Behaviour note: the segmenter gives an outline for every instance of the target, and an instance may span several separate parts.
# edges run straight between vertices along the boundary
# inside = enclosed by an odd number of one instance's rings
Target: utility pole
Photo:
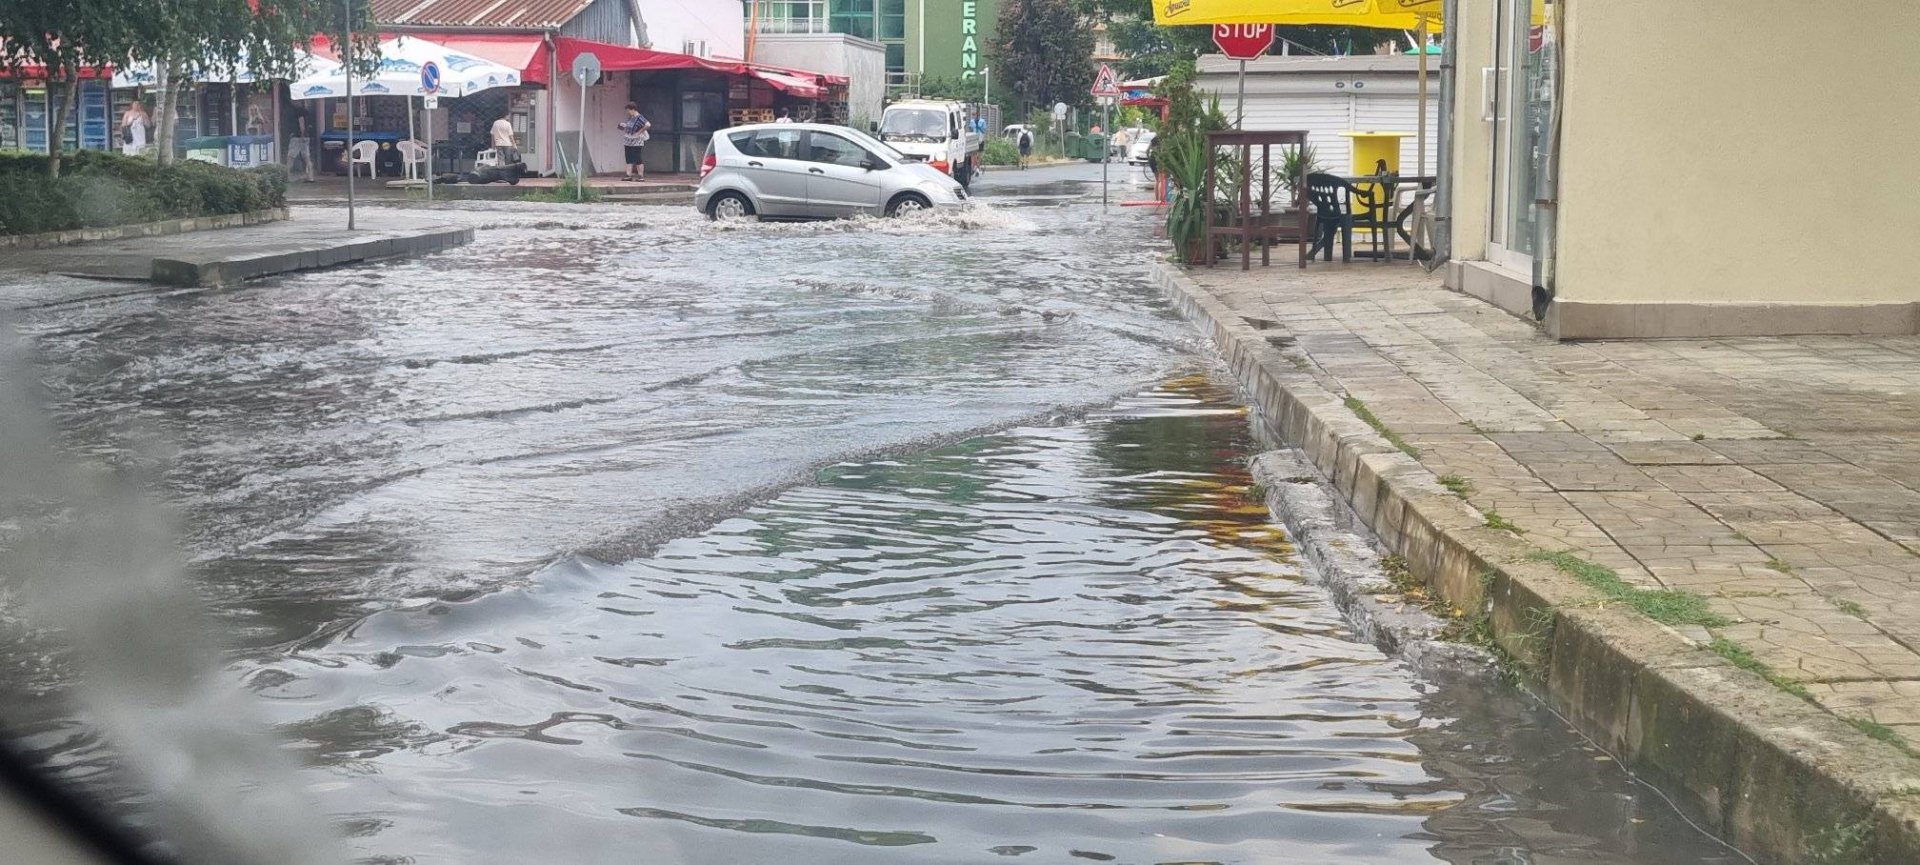
[[[346,83],[347,129],[343,159],[348,170],[347,192],[348,212],[347,230],[355,231],[355,207],[353,150],[354,118],[352,64],[352,35],[351,0],[342,0],[343,16],[343,38],[341,48],[344,78]]]

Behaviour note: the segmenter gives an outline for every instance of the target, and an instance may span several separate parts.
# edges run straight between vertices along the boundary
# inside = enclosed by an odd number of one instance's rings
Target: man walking
[[[311,183],[315,182],[315,169],[313,160],[311,134],[307,113],[302,111],[295,114],[293,120],[293,130],[288,142],[285,162],[290,176],[295,172],[294,167],[296,160],[304,166],[304,182]]]

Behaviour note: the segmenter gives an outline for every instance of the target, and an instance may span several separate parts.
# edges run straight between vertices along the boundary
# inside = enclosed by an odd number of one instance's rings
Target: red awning
[[[559,69],[570,69],[574,59],[583,53],[591,52],[599,59],[605,72],[701,69],[732,74],[746,74],[746,65],[737,62],[716,60],[690,55],[570,38],[561,38],[556,41]]]
[[[792,96],[803,99],[818,99],[824,97],[826,91],[812,78],[804,78],[789,74],[756,68],[749,71],[751,75]]]
[[[568,69],[578,55],[590,51],[600,60],[604,71],[707,70],[731,75],[757,78],[784,92],[801,99],[819,99],[825,96],[825,86],[848,84],[847,77],[690,55],[562,37],[556,41],[558,68]]]
[[[410,32],[408,36],[414,36],[520,71],[522,82],[544,85],[548,83],[548,52],[544,37],[528,34],[495,34]]]

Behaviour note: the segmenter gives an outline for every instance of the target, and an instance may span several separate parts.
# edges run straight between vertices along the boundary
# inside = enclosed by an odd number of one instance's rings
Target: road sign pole
[[[575,166],[576,202],[584,202],[585,162],[587,116],[586,111],[588,85],[581,81],[580,130]]]
[[[431,203],[434,199],[434,183],[433,162],[434,138],[432,130],[434,108],[430,106],[426,111],[426,140],[425,166],[427,186],[427,200]],[[429,100],[430,103],[438,100]]]
[[[1246,74],[1247,60],[1239,60],[1238,65],[1238,88],[1235,129],[1244,129],[1244,117],[1246,82]]]
[[[1107,99],[1103,99],[1104,128],[1108,137],[1108,144],[1103,146],[1102,161],[1102,196],[1103,210],[1108,204],[1109,167],[1111,151],[1110,143],[1113,138],[1111,111],[1111,102]]]

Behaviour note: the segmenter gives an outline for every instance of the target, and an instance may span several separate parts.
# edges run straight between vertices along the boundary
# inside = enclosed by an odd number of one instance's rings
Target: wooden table
[[[1298,243],[1298,266],[1305,269],[1311,230],[1311,217],[1305,206],[1282,207],[1276,212],[1271,205],[1275,190],[1272,185],[1271,165],[1272,145],[1305,146],[1307,133],[1303,131],[1266,131],[1220,130],[1206,133],[1207,152],[1202,241],[1209,266],[1215,266],[1214,239],[1221,236],[1238,238],[1241,242],[1242,270],[1250,270],[1250,248],[1253,241],[1261,241],[1263,266],[1270,266],[1270,241],[1292,239]],[[1243,171],[1237,198],[1238,218],[1232,225],[1215,225],[1214,190],[1218,157],[1222,147],[1237,148]],[[1251,155],[1257,147],[1261,154],[1259,214],[1254,213],[1254,186]],[[1296,180],[1296,189],[1305,189],[1305,175]],[[1280,222],[1269,223],[1273,216],[1280,216]]]

